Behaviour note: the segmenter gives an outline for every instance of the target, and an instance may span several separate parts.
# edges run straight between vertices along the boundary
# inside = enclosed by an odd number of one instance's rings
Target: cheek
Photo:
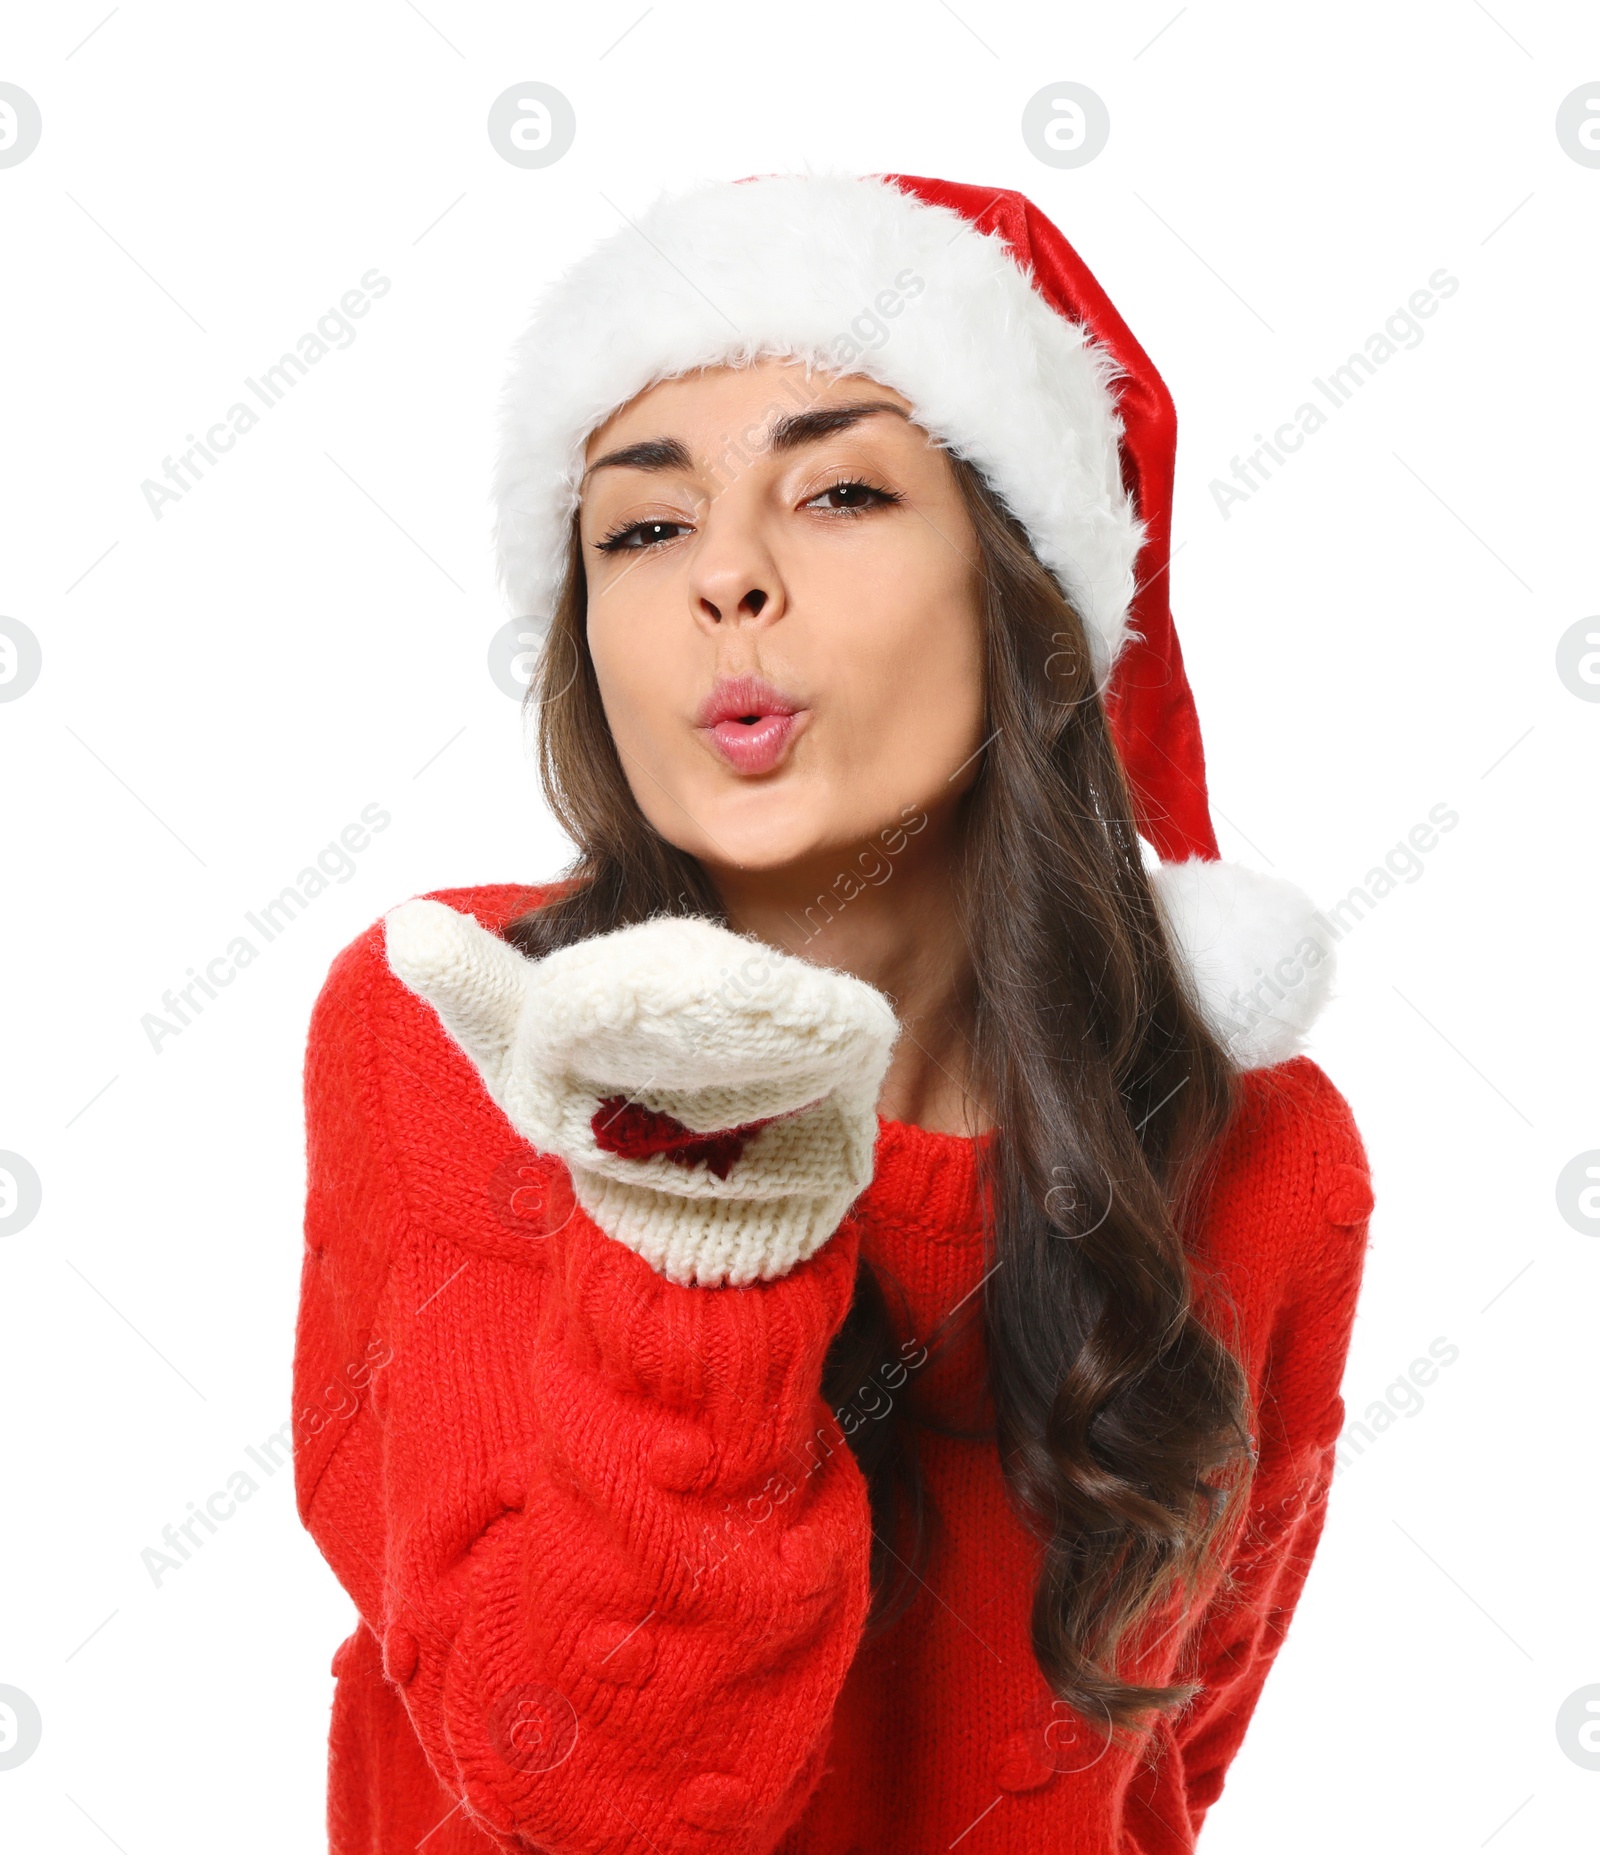
[[[588,616],[588,645],[608,722],[622,747],[641,747],[665,731],[672,693],[668,655],[662,646],[660,628],[639,622],[620,603],[599,612],[592,605]]]
[[[853,601],[853,638],[841,639],[840,666],[855,659],[862,673],[847,697],[861,756],[899,781],[912,780],[924,796],[937,797],[980,740],[984,713],[982,630],[976,597],[965,571],[951,572],[942,561],[918,557],[887,565],[891,570],[872,576]]]

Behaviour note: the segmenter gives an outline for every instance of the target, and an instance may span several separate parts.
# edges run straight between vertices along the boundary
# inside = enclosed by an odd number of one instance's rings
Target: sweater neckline
[[[863,1206],[875,1222],[921,1227],[925,1235],[941,1242],[974,1246],[984,1240],[983,1207],[979,1176],[979,1158],[993,1145],[998,1129],[970,1135],[930,1130],[913,1123],[888,1119],[879,1114],[873,1177],[863,1197]]]
[[[998,1129],[992,1127],[979,1135],[968,1135],[924,1128],[920,1124],[890,1119],[879,1113],[877,1119],[881,1132],[893,1130],[898,1138],[901,1133],[922,1142],[946,1142],[977,1149],[993,1141]]]

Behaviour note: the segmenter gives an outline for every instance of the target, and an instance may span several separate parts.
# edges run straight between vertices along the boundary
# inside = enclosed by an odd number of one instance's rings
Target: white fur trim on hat
[[[976,467],[1026,529],[1035,551],[1085,619],[1096,675],[1103,685],[1125,640],[1143,529],[1121,479],[1115,358],[1043,299],[997,233],[982,233],[955,210],[926,203],[879,178],[812,174],[712,183],[661,200],[582,259],[547,293],[517,346],[503,402],[495,498],[500,581],[517,615],[544,626],[557,599],[588,437],[608,416],[655,381],[710,366],[784,354],[831,373],[861,373],[903,394],[924,429]]]
[[[1150,866],[1151,882],[1193,983],[1196,998],[1213,1033],[1222,1041],[1241,1070],[1267,1068],[1299,1053],[1312,1024],[1329,998],[1335,974],[1334,938],[1309,897],[1291,882],[1228,862],[1196,858]]]

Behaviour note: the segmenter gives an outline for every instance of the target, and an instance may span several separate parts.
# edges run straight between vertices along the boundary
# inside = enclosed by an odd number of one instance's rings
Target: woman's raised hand
[[[417,898],[386,916],[386,948],[392,971],[433,1006],[519,1135],[567,1163],[580,1205],[599,1225],[676,1283],[735,1286],[782,1276],[822,1245],[871,1178],[877,1101],[898,1025],[887,999],[865,982],[773,949],[704,918],[664,916],[582,941],[532,961],[472,918],[438,902]]]

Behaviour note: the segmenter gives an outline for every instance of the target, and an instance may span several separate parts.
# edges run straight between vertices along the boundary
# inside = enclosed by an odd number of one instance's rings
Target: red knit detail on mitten
[[[726,1179],[750,1139],[776,1117],[766,1117],[709,1133],[696,1132],[670,1114],[649,1109],[621,1094],[603,1098],[590,1124],[597,1144],[602,1150],[637,1160],[663,1154],[670,1162],[687,1169],[703,1163],[718,1179]]]

